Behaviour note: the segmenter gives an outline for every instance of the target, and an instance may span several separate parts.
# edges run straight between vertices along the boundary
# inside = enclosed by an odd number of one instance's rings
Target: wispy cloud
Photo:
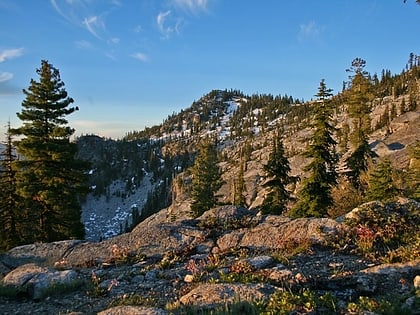
[[[305,23],[300,25],[300,27],[298,35],[298,39],[301,43],[307,40],[315,40],[319,39],[320,35],[324,31],[324,27],[320,26],[315,22],[313,21],[309,21],[311,22]]]
[[[57,13],[67,22],[74,26],[81,27],[87,30],[93,36],[101,40],[106,40],[109,35],[107,31],[105,18],[107,14],[106,12],[98,13],[95,4],[97,2],[90,0],[67,0],[63,1],[53,0],[49,1]],[[117,6],[120,1],[114,1],[110,3]]]
[[[81,49],[92,49],[93,47],[92,43],[88,42],[90,41],[82,40],[77,40],[79,41],[75,41],[76,48],[77,47]]]
[[[94,36],[99,39],[102,39],[99,33],[105,30],[106,30],[105,24],[102,18],[99,16],[94,15],[94,16],[85,17],[82,23],[89,32],[90,33]]]
[[[21,56],[23,53],[23,48],[18,48],[16,49],[8,49],[1,51],[0,52],[0,63],[3,62],[8,59],[12,59]]]
[[[0,73],[0,83],[8,81],[12,79],[13,78],[13,74],[8,72],[4,72]]]
[[[146,54],[138,52],[136,53],[134,53],[130,55],[132,57],[143,62],[145,62],[149,61],[149,57]]]
[[[57,3],[56,0],[50,0],[50,2],[58,14],[62,16],[64,18],[69,22],[73,22],[69,15],[65,14],[61,9]],[[67,0],[67,4],[68,2],[70,5],[74,2]]]
[[[156,20],[158,26],[161,32],[164,32],[165,30],[165,21],[167,18],[171,13],[171,11],[167,10],[169,11],[164,12],[160,12],[157,17]]]
[[[116,6],[122,6],[122,2],[119,0],[111,0],[111,3]]]
[[[182,23],[182,19],[180,18],[175,18],[170,15],[172,14],[170,10],[163,12],[161,12],[157,15],[156,22],[160,32],[161,32],[163,38],[166,39],[170,37],[173,33],[179,34],[180,32],[180,27]]]
[[[0,63],[2,63],[10,59],[16,58],[22,55],[23,53],[23,48],[18,48],[14,49],[8,49],[0,51]],[[7,72],[0,72],[0,84],[1,82],[0,89],[0,94],[5,94],[6,88],[5,90],[4,84],[8,81],[9,81],[14,77],[13,73]]]
[[[120,38],[114,37],[112,38],[110,38],[107,42],[108,44],[112,44],[115,45],[120,43]]]
[[[208,0],[173,0],[173,4],[178,7],[180,8],[194,13],[202,11],[207,11],[208,4]]]

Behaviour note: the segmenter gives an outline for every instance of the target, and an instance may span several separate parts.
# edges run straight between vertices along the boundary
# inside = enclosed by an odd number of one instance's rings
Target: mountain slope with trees
[[[326,87],[329,115],[323,126],[329,132],[322,134],[321,124],[325,118],[319,118],[319,100],[306,101],[286,95],[257,94],[249,96],[237,90],[214,90],[193,102],[190,107],[170,115],[159,125],[139,131],[131,131],[121,140],[103,139],[91,136],[84,136],[78,139],[80,155],[94,162],[94,171],[90,178],[90,186],[96,188],[91,194],[106,195],[108,199],[121,198],[121,205],[127,195],[135,193],[145,171],[153,173],[153,183],[164,183],[156,188],[150,187],[148,202],[142,203],[133,212],[126,203],[126,211],[131,213],[127,222],[121,222],[120,232],[126,230],[143,220],[147,215],[167,206],[171,203],[177,189],[182,190],[187,201],[190,196],[192,187],[189,167],[193,166],[202,139],[208,139],[218,146],[223,184],[217,194],[219,204],[238,204],[258,208],[269,199],[268,187],[263,184],[266,173],[263,166],[269,161],[269,147],[276,134],[280,129],[284,147],[284,154],[290,164],[290,176],[301,180],[288,183],[286,188],[294,202],[284,202],[285,214],[303,205],[303,199],[314,201],[313,194],[319,194],[319,189],[315,189],[303,198],[302,193],[312,175],[315,183],[321,183],[321,165],[325,166],[323,172],[332,173],[325,186],[328,202],[313,207],[323,216],[339,215],[336,210],[342,208],[342,212],[350,210],[364,200],[368,185],[367,176],[382,157],[389,156],[397,177],[399,196],[414,196],[411,192],[416,185],[415,176],[402,178],[404,172],[409,170],[410,151],[415,151],[419,137],[415,127],[418,122],[419,87],[420,69],[418,56],[411,53],[402,73],[392,74],[386,69],[380,75],[367,73],[367,61],[357,57],[351,64],[349,80],[338,93],[334,94]],[[110,187],[117,179],[125,182],[119,192],[110,193]],[[311,168],[315,173],[316,153],[324,162],[319,161],[318,174],[311,174]],[[315,146],[320,141],[326,141],[324,151],[316,151]],[[415,131],[408,135],[404,133],[403,125]],[[131,187],[133,176],[137,182],[135,188]],[[182,179],[176,180],[177,184],[172,181],[181,175]],[[343,200],[347,200],[348,204],[340,205]],[[301,215],[312,213],[305,210]],[[399,145],[399,137],[404,137]],[[86,141],[94,141],[87,146]]]

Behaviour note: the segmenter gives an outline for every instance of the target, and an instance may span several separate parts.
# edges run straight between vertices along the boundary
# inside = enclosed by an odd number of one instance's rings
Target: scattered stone
[[[168,313],[162,309],[156,308],[141,307],[135,306],[116,306],[100,312],[99,311],[98,315],[167,315]]]
[[[261,269],[266,268],[273,263],[274,259],[270,256],[258,256],[256,257],[255,257],[247,259],[247,262],[256,269],[258,270]]]
[[[143,314],[167,314],[161,308],[119,307],[104,310],[116,299],[137,295],[155,300],[158,307],[173,302],[207,308],[241,301],[267,301],[276,290],[309,288],[317,293],[332,292],[338,300],[336,305],[341,309],[345,308],[347,303],[363,295],[378,299],[389,293],[401,294],[406,298],[406,307],[416,307],[409,294],[420,287],[420,260],[404,263],[376,265],[366,258],[346,252],[332,250],[323,246],[309,246],[316,244],[323,245],[328,234],[343,229],[342,225],[333,220],[308,218],[294,220],[282,216],[262,215],[248,226],[239,225],[232,229],[233,224],[219,233],[211,234],[208,229],[199,229],[200,224],[190,221],[183,227],[184,221],[165,222],[165,210],[143,221],[133,232],[98,243],[71,241],[27,245],[2,254],[0,259],[5,275],[2,284],[18,288],[19,299],[0,296],[1,314],[15,314],[17,309],[24,313],[67,314],[69,310],[90,314]],[[227,276],[237,262],[246,263],[248,270],[240,269],[240,273],[264,275],[274,284],[256,284],[208,283],[212,279],[221,281],[223,273]],[[303,244],[311,249],[289,258],[284,265],[276,264],[270,253],[287,246]],[[93,282],[92,273],[99,279],[94,289],[85,287],[69,292],[53,292],[56,284],[71,285],[77,281],[88,284]],[[116,263],[111,250],[117,246],[130,254],[127,261]],[[195,272],[186,269],[186,264],[193,259],[197,264],[197,271],[206,270],[201,277],[194,278]],[[165,253],[173,254],[170,258],[168,269],[159,268]],[[209,256],[208,252],[211,247],[219,255]],[[223,210],[236,212],[237,207],[225,207]],[[238,258],[234,249],[245,249]],[[144,257],[141,262],[129,261],[137,257]],[[99,290],[99,296],[95,296],[95,288]],[[204,269],[212,263],[211,270]],[[233,219],[231,223],[239,223]]]
[[[149,270],[151,271],[147,271],[145,275],[145,281],[152,281],[156,280],[157,274],[158,273],[154,270]]]
[[[293,273],[290,270],[284,269],[273,268],[271,272],[269,273],[268,277],[270,280],[277,281],[283,281],[292,277]]]
[[[203,283],[198,286],[185,295],[180,298],[180,303],[184,305],[195,305],[200,307],[211,308],[221,304],[232,303],[238,300],[245,301],[256,301],[254,300],[264,301],[268,299],[270,295],[275,292],[275,287],[267,284],[213,284]]]
[[[415,277],[413,281],[414,287],[416,289],[420,289],[420,275],[418,275],[416,276]]]
[[[194,276],[190,274],[186,274],[188,275],[185,275],[184,280],[184,282],[189,283],[193,282],[194,280]]]

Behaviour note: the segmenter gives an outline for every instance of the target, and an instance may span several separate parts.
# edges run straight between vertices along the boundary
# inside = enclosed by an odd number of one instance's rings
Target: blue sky
[[[15,127],[21,124],[15,113],[20,111],[23,98],[22,89],[29,86],[31,78],[38,79],[35,72],[44,58],[59,69],[66,88],[80,110],[68,117],[70,125],[80,134],[93,133],[108,137],[121,138],[127,131],[143,129],[162,122],[168,115],[190,106],[192,102],[213,89],[237,89],[249,94],[257,93],[286,94],[307,100],[316,94],[320,80],[324,78],[328,87],[337,92],[341,90],[343,80],[347,79],[346,69],[357,56],[367,61],[366,71],[379,74],[383,68],[399,73],[406,64],[410,52],[420,55],[420,6],[409,0],[404,5],[403,0],[260,0],[0,0],[0,138],[2,140],[8,118]]]

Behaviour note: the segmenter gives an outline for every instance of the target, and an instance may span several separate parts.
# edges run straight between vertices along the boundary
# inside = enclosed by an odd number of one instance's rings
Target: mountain
[[[188,108],[168,116],[163,123],[140,131],[129,131],[122,140],[105,139],[95,136],[85,136],[78,139],[80,157],[89,160],[92,165],[90,176],[91,192],[83,204],[83,219],[86,226],[88,239],[96,240],[110,237],[128,230],[149,215],[170,205],[176,195],[188,191],[185,185],[185,172],[193,163],[198,144],[205,137],[216,139],[222,160],[221,165],[224,183],[218,194],[220,204],[232,204],[232,187],[239,171],[239,160],[245,160],[245,198],[247,207],[258,208],[264,199],[266,191],[262,184],[264,177],[263,166],[268,158],[272,138],[276,130],[281,129],[285,148],[291,167],[291,176],[305,176],[303,169],[309,160],[303,155],[312,133],[311,125],[312,111],[316,101],[306,101],[286,95],[255,94],[249,96],[237,90],[213,90],[191,104]],[[380,79],[376,75],[370,76],[372,99],[370,103],[371,130],[368,139],[372,150],[381,158],[387,156],[400,171],[407,170],[410,162],[409,148],[419,142],[419,105],[420,101],[419,86],[419,67],[415,65],[395,76],[384,70]],[[333,122],[338,131],[335,136],[340,159],[336,168],[341,175],[348,171],[345,162],[351,152],[343,131],[351,129],[353,120],[349,115],[345,89],[333,96],[334,110]],[[299,183],[291,192],[294,197],[299,187]]]

